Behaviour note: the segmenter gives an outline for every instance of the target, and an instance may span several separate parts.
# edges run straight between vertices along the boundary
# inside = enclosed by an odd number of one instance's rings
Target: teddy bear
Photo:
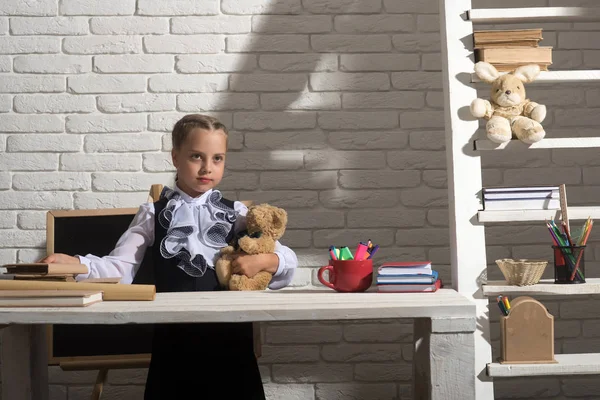
[[[525,143],[531,144],[539,141],[546,135],[541,123],[546,118],[546,106],[527,100],[524,84],[534,81],[540,73],[540,67],[536,64],[521,66],[508,73],[501,75],[494,66],[486,62],[481,61],[476,63],[474,68],[477,75],[482,81],[491,84],[491,97],[490,101],[478,98],[471,103],[470,110],[472,115],[477,118],[484,118],[488,121],[486,125],[487,138],[496,143],[502,143],[510,141],[513,136]]]
[[[245,275],[233,274],[231,263],[233,259],[232,254],[241,250],[250,255],[274,253],[276,241],[282,237],[285,231],[287,223],[287,214],[284,209],[264,203],[249,207],[246,217],[246,223],[247,229],[237,234],[230,244],[220,250],[220,256],[215,265],[217,276],[221,286],[230,290],[240,291],[245,290],[266,290],[271,280],[272,274],[266,271],[261,271],[251,278]]]

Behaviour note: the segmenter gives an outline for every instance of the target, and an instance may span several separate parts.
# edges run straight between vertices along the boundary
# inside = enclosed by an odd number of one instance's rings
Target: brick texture
[[[289,210],[289,226],[282,241],[297,251],[301,265],[289,290],[319,288],[315,270],[327,262],[326,246],[371,238],[383,247],[374,263],[402,259],[429,258],[450,285],[449,227],[438,0],[0,0],[0,231],[0,263],[33,261],[45,252],[45,212],[50,209],[135,207],[145,200],[151,183],[173,184],[170,132],[175,121],[187,113],[205,113],[219,117],[231,129],[226,177],[220,188],[231,198],[273,203]],[[412,320],[372,321],[263,323],[261,370],[268,400],[411,399]],[[490,152],[482,157],[484,185],[567,184],[570,205],[595,205],[600,197],[600,162],[595,149]],[[550,137],[597,136],[600,119],[600,89],[595,85],[531,86],[528,97],[549,106],[544,125]],[[597,23],[536,23],[545,31],[542,45],[553,46],[553,69],[600,69],[600,29]],[[598,298],[573,300],[566,298],[546,302],[556,321],[556,351],[585,352],[600,348]],[[549,238],[543,226],[498,224],[487,229],[489,277],[501,278],[493,260],[504,257],[552,259]],[[543,378],[511,380],[496,385],[496,399],[596,398],[598,383],[591,378]],[[88,399],[95,376],[89,372],[66,372],[50,367],[51,400]],[[146,369],[111,372],[102,399],[142,399]],[[503,7],[598,6],[594,0],[504,0]],[[589,276],[596,277],[600,258],[597,233],[593,233],[586,254]],[[497,7],[498,0],[473,0],[474,7]],[[491,325],[495,348],[499,339],[498,324]],[[484,85],[479,96],[489,96]]]

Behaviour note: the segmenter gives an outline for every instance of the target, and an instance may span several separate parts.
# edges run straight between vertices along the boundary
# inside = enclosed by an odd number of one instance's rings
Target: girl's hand
[[[249,255],[243,252],[233,254],[234,258],[232,262],[232,272],[238,274],[245,275],[250,278],[254,276],[259,272],[266,271],[274,274],[277,270],[279,263],[279,257],[275,254],[265,254]]]
[[[61,253],[55,253],[45,257],[38,261],[38,263],[53,263],[76,264],[80,264],[80,261],[78,257],[69,256],[69,255]]]

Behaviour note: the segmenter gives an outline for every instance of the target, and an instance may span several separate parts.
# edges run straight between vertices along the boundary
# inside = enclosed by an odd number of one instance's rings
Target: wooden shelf
[[[585,284],[554,284],[554,279],[543,279],[537,285],[521,286],[507,285],[505,281],[490,281],[486,284],[482,285],[482,293],[486,296],[493,297],[501,294],[509,296],[521,295],[540,296],[585,295],[600,294],[600,278],[587,278]],[[600,364],[600,355],[597,360]],[[550,262],[548,268],[552,267]]]
[[[534,22],[550,22],[573,21],[589,21],[600,20],[600,8],[566,7],[535,7],[531,8],[498,8],[472,9],[467,12],[468,19],[475,23],[511,23]]]
[[[509,364],[491,363],[487,364],[487,374],[491,377],[512,377],[535,376],[580,375],[589,375],[600,374],[600,353],[586,353],[582,354],[555,354],[555,359],[558,363],[550,364]]]
[[[537,83],[567,82],[573,83],[582,82],[591,82],[600,80],[600,70],[565,70],[561,71],[541,71],[539,75],[534,82],[528,84],[531,85]],[[471,82],[482,82],[476,74],[472,73],[471,78]],[[505,74],[506,72],[501,73]]]
[[[508,222],[531,221],[541,221],[560,218],[560,210],[495,210],[485,211],[483,210],[478,212],[478,222]],[[586,220],[589,216],[593,219],[600,219],[600,207],[568,207],[568,214],[569,220]]]
[[[600,137],[573,137],[571,138],[552,138],[542,139],[541,141],[528,145],[516,139],[500,144],[491,141],[487,139],[474,140],[475,150],[481,151],[502,150],[548,149],[584,148],[595,148],[600,147]]]

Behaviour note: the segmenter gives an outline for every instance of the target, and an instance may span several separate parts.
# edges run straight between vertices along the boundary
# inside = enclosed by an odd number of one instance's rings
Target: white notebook
[[[530,186],[526,187],[491,187],[483,188],[483,192],[486,193],[512,192],[542,192],[546,191],[547,192],[556,191],[560,190],[558,186]]]
[[[484,193],[484,200],[493,200],[498,199],[498,200],[521,199],[541,199],[539,198],[554,199],[552,198],[559,199],[559,191],[554,191],[552,192],[541,192],[521,193],[523,192],[515,193],[509,192],[501,193],[503,192],[493,193]]]
[[[484,210],[522,210],[526,209],[533,210],[551,210],[560,208],[560,199],[550,199],[542,198],[540,199],[516,200],[484,200]]]
[[[65,290],[0,290],[0,307],[84,307],[102,301],[103,295],[103,291]]]

